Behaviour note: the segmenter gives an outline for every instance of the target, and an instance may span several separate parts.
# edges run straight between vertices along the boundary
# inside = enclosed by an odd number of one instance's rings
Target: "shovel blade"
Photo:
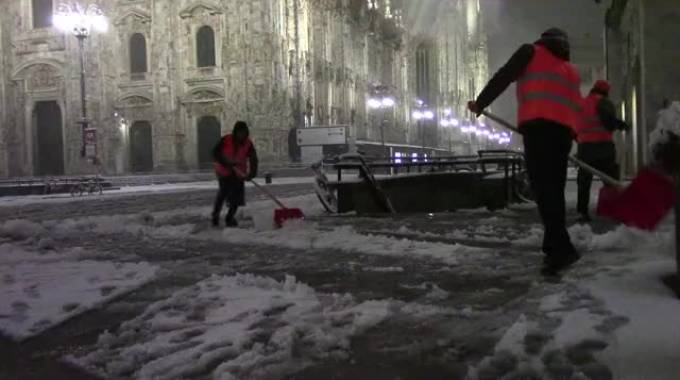
[[[285,209],[276,209],[274,213],[274,221],[278,227],[282,227],[285,222],[291,220],[299,220],[304,219],[304,214],[301,209],[297,208],[287,208]]]
[[[628,226],[646,230],[654,230],[672,208],[676,201],[673,181],[663,174],[651,169],[642,169],[627,188],[621,190],[608,186],[603,187],[600,191],[600,195],[598,201],[597,214],[615,220]]]

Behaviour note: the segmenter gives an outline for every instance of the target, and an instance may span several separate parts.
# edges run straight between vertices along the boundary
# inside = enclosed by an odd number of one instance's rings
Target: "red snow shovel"
[[[301,209],[297,208],[289,208],[287,207],[269,191],[264,187],[253,180],[249,181],[259,190],[277,204],[280,208],[274,210],[274,221],[277,227],[281,228],[286,221],[293,220],[301,220],[305,218],[304,214]],[[233,169],[238,176],[245,179],[245,175],[241,171],[234,167]]]
[[[654,230],[667,214],[676,202],[673,180],[661,171],[650,167],[641,170],[629,186],[624,188],[622,183],[570,155],[570,161],[585,170],[602,179],[606,186],[602,187],[598,200],[597,211],[598,215],[610,218],[628,226],[648,230]],[[487,112],[482,112],[486,117],[519,134],[519,131],[516,127],[499,117]]]
[[[626,189],[622,189],[605,185],[600,191],[597,208],[597,214],[620,222],[628,226],[646,230],[654,230],[674,205],[676,201],[673,179],[659,170],[649,167],[641,170]]]

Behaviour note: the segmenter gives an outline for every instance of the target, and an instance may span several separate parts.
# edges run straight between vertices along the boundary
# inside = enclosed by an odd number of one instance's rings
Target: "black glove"
[[[628,124],[624,121],[620,121],[618,127],[621,131],[627,132],[630,131],[631,128],[629,124]]]

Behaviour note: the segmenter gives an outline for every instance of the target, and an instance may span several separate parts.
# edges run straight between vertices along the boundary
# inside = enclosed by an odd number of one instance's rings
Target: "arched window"
[[[35,29],[51,27],[52,26],[53,6],[53,0],[32,0],[32,6],[33,28]]]
[[[206,25],[201,27],[198,31],[196,37],[197,67],[211,67],[216,66],[215,45],[215,35],[214,31],[211,27]]]
[[[129,46],[130,66],[130,70],[131,74],[136,74],[145,73],[148,71],[147,62],[147,57],[146,40],[143,34],[139,33],[135,33],[130,37]]]
[[[427,43],[423,43],[416,49],[416,92],[418,97],[426,102],[429,101],[431,90],[431,81],[433,77],[433,72],[434,70],[432,56],[432,46]]]

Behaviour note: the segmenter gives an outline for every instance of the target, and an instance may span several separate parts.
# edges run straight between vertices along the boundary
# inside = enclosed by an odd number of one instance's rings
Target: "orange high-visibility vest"
[[[535,54],[524,74],[517,80],[517,97],[519,105],[518,120],[519,125],[529,121],[540,119],[550,120],[574,129],[579,126],[580,120],[582,98],[580,91],[580,77],[575,67],[567,61],[560,59],[543,46],[534,44]]]
[[[577,143],[609,142],[613,140],[613,132],[606,129],[601,121],[597,111],[597,106],[602,98],[602,95],[596,93],[592,93],[583,101],[583,108],[581,118],[581,123],[577,131]]]
[[[230,134],[223,138],[223,147],[222,152],[223,156],[229,160],[236,162],[235,168],[243,174],[246,175],[248,170],[248,156],[252,147],[252,142],[248,137],[243,144],[237,147],[236,146],[233,136]],[[229,168],[224,166],[217,162],[213,164],[217,173],[218,174],[223,177],[228,177],[232,175],[232,170]]]

